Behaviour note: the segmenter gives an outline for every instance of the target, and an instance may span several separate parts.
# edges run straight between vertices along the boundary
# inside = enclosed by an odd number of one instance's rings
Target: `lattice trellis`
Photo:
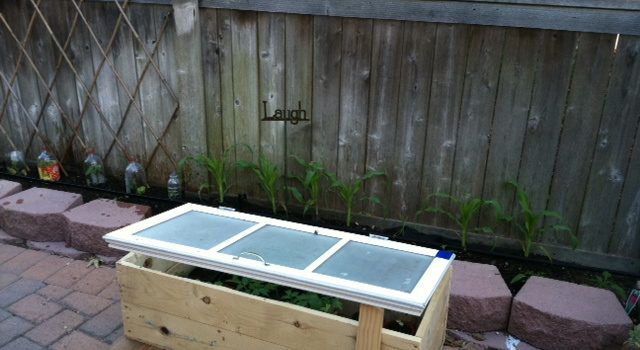
[[[36,137],[53,152],[64,165],[75,141],[83,150],[90,146],[80,130],[91,106],[95,110],[102,127],[112,139],[102,157],[105,162],[116,147],[127,159],[133,155],[121,139],[123,127],[134,110],[145,126],[145,130],[156,143],[146,157],[145,166],[149,167],[160,148],[173,166],[177,166],[175,158],[165,143],[166,136],[177,116],[179,101],[156,60],[161,42],[171,21],[170,10],[163,18],[163,22],[151,51],[147,48],[128,15],[129,0],[112,0],[119,13],[114,27],[107,29],[112,32],[104,47],[83,10],[84,0],[67,0],[70,8],[74,10],[66,38],[62,42],[55,34],[42,9],[43,0],[23,0],[28,2],[31,11],[29,21],[23,37],[20,39],[5,17],[5,13],[0,13],[0,22],[8,34],[5,40],[11,41],[18,51],[13,72],[6,74],[0,68],[0,79],[5,92],[0,109],[0,123],[7,116],[9,103],[13,101],[20,111],[21,119],[31,130],[24,151],[27,155],[33,146]],[[145,61],[138,73],[135,87],[131,91],[110,55],[121,30],[129,30],[133,39],[143,50]],[[150,67],[156,72],[162,85],[168,92],[171,98],[171,109],[162,111],[170,118],[159,118],[167,122],[158,130],[154,130],[151,118],[158,118],[157,114],[150,117],[141,105],[140,96],[142,83]],[[105,65],[109,67],[117,83],[117,87],[127,99],[125,107],[117,127],[111,125],[95,95],[98,81]],[[70,57],[69,48],[79,26],[84,26],[89,35],[92,45],[98,49],[101,60],[94,70],[94,75],[88,85],[84,82],[87,77],[82,76]],[[28,48],[29,41],[33,39],[34,26],[39,21],[44,27],[58,55],[52,77],[47,80],[34,60]],[[37,111],[35,121],[29,117],[29,109],[22,100],[17,83],[22,64],[32,70],[39,85],[46,93]],[[80,112],[79,117],[74,120],[65,109],[55,91],[54,86],[63,67],[68,67],[74,77],[78,93]],[[49,106],[54,106],[61,117],[64,127],[72,133],[68,139],[50,140],[42,129],[42,122]],[[18,149],[12,135],[0,124],[0,131],[13,149]],[[63,152],[55,153],[53,145],[54,141]]]

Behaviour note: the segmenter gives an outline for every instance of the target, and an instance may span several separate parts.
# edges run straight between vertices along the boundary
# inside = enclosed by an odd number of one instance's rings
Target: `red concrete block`
[[[56,350],[85,350],[89,349],[94,350],[109,350],[109,345],[87,335],[81,332],[74,331],[51,346],[51,349]]]
[[[11,259],[26,250],[24,248],[18,247],[11,245],[4,244],[0,244],[0,263],[4,263],[6,261]]]
[[[90,273],[86,275],[72,287],[72,289],[88,294],[96,295],[103,291],[106,287],[116,281],[116,274],[115,269],[107,267],[102,267],[97,269],[93,269]]]
[[[82,197],[78,194],[39,188],[31,188],[31,189],[0,199],[0,221],[6,231],[19,238],[36,241],[62,241],[66,238],[65,226],[65,220],[62,213],[82,203]]]
[[[54,255],[50,255],[40,261],[36,264],[22,273],[22,277],[27,278],[39,280],[43,281],[55,273],[64,268],[73,260],[66,258],[62,258]]]
[[[448,316],[448,328],[474,332],[482,332],[506,329],[508,323],[512,297],[511,293],[496,267],[492,265],[480,264],[454,260]]]
[[[550,350],[579,349],[584,350],[595,349],[620,349],[633,325],[630,319],[613,293],[607,290],[539,277],[530,277],[514,299],[509,324],[509,332],[515,336],[537,347]]]
[[[63,311],[51,318],[45,321],[30,331],[25,334],[26,337],[44,346],[51,344],[65,334],[71,332],[84,321],[84,317],[78,314],[68,310],[63,310]]]
[[[66,305],[70,308],[88,316],[93,316],[95,315],[109,306],[113,303],[113,301],[96,296],[79,292],[73,292],[60,301]]]
[[[42,260],[50,256],[50,254],[42,252],[30,250],[25,250],[18,255],[11,259],[5,262],[0,265],[0,270],[17,274],[20,274],[27,270]]]
[[[87,263],[83,261],[71,261],[67,266],[61,269],[57,272],[45,280],[45,283],[67,288],[71,287],[73,285],[84,276],[89,273],[91,269],[87,267]]]
[[[102,199],[98,199],[70,210],[64,214],[67,224],[67,240],[71,246],[77,249],[107,256],[122,253],[118,251],[110,248],[102,238],[107,233],[139,221],[147,217],[151,214],[151,208],[147,206],[137,205],[115,201]]]
[[[36,324],[38,324],[58,313],[63,308],[55,302],[47,300],[41,296],[36,294],[32,294],[11,305],[8,310],[15,315],[19,316]]]
[[[4,180],[0,180],[0,199],[14,194],[19,192],[22,190],[22,186],[20,183]]]

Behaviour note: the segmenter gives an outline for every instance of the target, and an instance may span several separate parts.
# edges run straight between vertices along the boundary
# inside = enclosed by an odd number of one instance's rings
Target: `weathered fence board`
[[[56,6],[49,0],[39,7],[52,27],[55,41],[34,11],[32,1],[0,2],[0,9],[10,28],[0,25],[1,73],[10,81],[17,61],[21,61],[14,84],[1,83],[0,102],[8,97],[0,124],[12,137],[0,139],[2,154],[14,146],[26,151],[38,116],[43,114],[27,157],[33,161],[45,139],[51,139],[56,151],[65,153],[63,162],[78,165],[84,156],[84,144],[97,148],[113,175],[122,175],[126,154],[138,155],[147,166],[151,183],[162,186],[182,155],[204,152],[218,158],[230,146],[244,143],[254,149],[253,161],[262,153],[286,175],[302,172],[289,155],[318,161],[344,181],[352,181],[371,169],[386,171],[388,183],[381,179],[368,183],[362,195],[377,195],[388,208],[391,218],[409,221],[431,193],[440,192],[499,200],[509,213],[517,207],[513,192],[504,182],[515,179],[527,189],[535,210],[559,210],[580,238],[582,251],[612,254],[631,259],[639,258],[638,217],[640,147],[638,139],[640,78],[640,37],[622,36],[615,50],[616,35],[438,23],[348,18],[212,9],[206,0],[193,20],[200,33],[184,41],[179,34],[173,6],[120,2],[129,17],[122,23],[116,3],[76,0],[98,40],[97,44],[81,18],[62,55],[57,45],[65,45],[74,21],[75,2],[67,0]],[[247,192],[253,200],[263,196],[251,172],[231,170],[231,195]],[[262,117],[279,109],[297,109],[299,101],[310,122],[261,122]],[[444,227],[454,226],[440,215],[424,215],[417,221]],[[322,208],[343,209],[332,192],[324,191]],[[355,211],[382,216],[379,206],[357,204]],[[23,45],[41,76],[36,73],[20,47],[33,17],[32,33]],[[231,161],[252,159],[243,146],[232,152]],[[549,236],[546,243],[566,247],[569,243],[565,236]],[[493,210],[485,209],[477,225],[492,224]],[[498,235],[516,237],[511,226],[498,227]],[[185,79],[191,64],[202,65],[202,72]],[[199,43],[199,53],[189,52],[191,38]],[[120,27],[109,50],[108,43],[120,20]],[[205,98],[200,109],[197,94]],[[446,200],[429,202],[447,206]],[[54,98],[46,101],[49,88]],[[279,199],[293,201],[283,193]],[[190,86],[190,79],[202,82]],[[490,6],[506,6],[497,1]],[[109,61],[103,62],[103,49]]]

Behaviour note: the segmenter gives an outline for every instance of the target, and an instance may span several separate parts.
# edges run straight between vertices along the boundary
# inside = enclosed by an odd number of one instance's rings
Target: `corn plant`
[[[192,161],[197,165],[207,170],[212,176],[216,187],[217,187],[219,203],[223,203],[225,195],[229,191],[228,176],[228,172],[230,168],[230,164],[229,160],[231,151],[235,148],[235,145],[224,150],[223,154],[221,158],[210,158],[204,155],[199,155],[187,156],[179,162],[179,173],[183,174],[187,162]],[[211,187],[209,183],[204,183],[199,186],[198,192],[199,196],[204,189],[210,189]]]
[[[629,332],[629,336],[628,338],[625,342],[626,345],[634,347],[637,349],[640,349],[640,323],[639,325],[635,325],[635,327],[630,331]]]
[[[304,205],[303,216],[312,208],[314,209],[316,219],[319,215],[319,201],[321,193],[321,183],[323,179],[327,177],[326,172],[322,164],[312,161],[307,162],[295,156],[290,156],[306,170],[304,176],[292,176],[302,187],[305,194],[299,189],[297,187],[291,186],[287,187],[287,189],[291,194],[295,200]]]
[[[340,180],[332,173],[326,173],[331,183],[330,189],[338,194],[338,196],[345,206],[346,210],[346,226],[349,227],[352,219],[352,211],[355,200],[366,200],[375,204],[381,204],[379,198],[374,196],[368,197],[356,198],[356,195],[363,189],[365,182],[375,177],[385,176],[385,173],[381,171],[369,171],[363,176],[352,182],[344,182]]]
[[[479,198],[465,197],[456,197],[446,193],[438,192],[432,194],[427,198],[427,202],[433,199],[445,199],[451,203],[452,208],[448,209],[442,206],[429,206],[425,203],[416,214],[417,217],[424,213],[428,213],[444,215],[454,222],[458,227],[460,232],[456,231],[461,241],[462,248],[466,251],[467,245],[468,233],[471,231],[493,234],[493,230],[490,226],[476,227],[471,227],[473,220],[479,215],[482,208],[488,206],[494,208],[497,221],[507,221],[510,219],[505,216],[499,203],[494,200],[483,200]]]
[[[277,181],[280,176],[279,170],[277,166],[269,161],[270,160],[261,154],[258,159],[258,163],[254,163],[250,161],[242,161],[244,160],[237,161],[237,166],[242,169],[251,170],[258,179],[260,186],[267,196],[270,201],[273,213],[277,213],[277,208],[276,201],[278,192]]]
[[[536,211],[532,208],[528,194],[516,181],[510,181],[506,183],[515,189],[517,201],[519,207],[517,212],[513,219],[514,226],[521,232],[521,239],[520,241],[522,250],[525,257],[529,257],[533,248],[537,247],[551,262],[551,256],[545,247],[540,244],[540,241],[546,232],[550,230],[560,233],[566,233],[571,239],[573,249],[576,249],[578,243],[577,238],[571,231],[570,227],[564,223],[564,220],[560,213],[546,210]],[[544,224],[547,218],[556,220],[559,224]]]

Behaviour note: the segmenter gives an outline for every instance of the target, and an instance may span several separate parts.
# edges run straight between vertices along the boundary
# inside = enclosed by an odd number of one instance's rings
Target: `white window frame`
[[[454,259],[455,255],[445,258],[436,257],[438,250],[411,245],[388,240],[383,240],[355,234],[303,224],[221,209],[189,203],[112,232],[102,237],[108,242],[110,247],[127,251],[133,251],[169,260],[291,287],[332,296],[365,304],[419,316],[424,310],[436,288]],[[331,257],[349,242],[357,242],[433,257],[432,261],[411,292],[407,293],[400,291],[315,273],[314,270]],[[334,245],[304,269],[298,269],[272,264],[266,265],[261,261],[247,258],[243,256],[238,257],[218,252],[267,225],[318,234],[339,239]],[[209,249],[203,249],[162,241],[147,237],[136,236],[137,233],[192,211],[253,222],[257,223]]]

